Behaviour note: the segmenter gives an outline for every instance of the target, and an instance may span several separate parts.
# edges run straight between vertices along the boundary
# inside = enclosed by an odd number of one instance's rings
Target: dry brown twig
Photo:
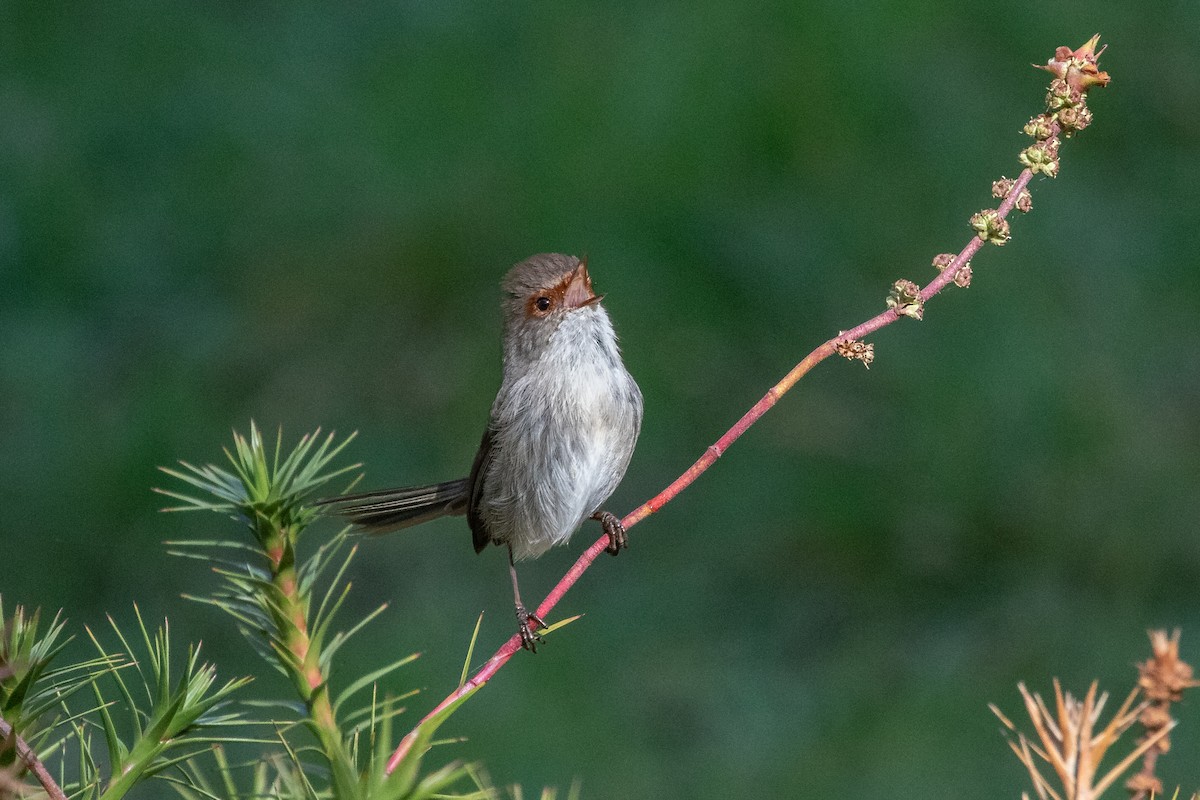
[[[626,529],[645,519],[674,498],[706,470],[814,366],[835,354],[870,365],[875,347],[862,339],[902,318],[922,319],[925,304],[950,283],[965,287],[971,280],[970,260],[984,244],[1002,245],[1011,237],[1007,217],[1014,208],[1027,213],[1032,207],[1027,185],[1037,173],[1053,178],[1058,174],[1060,141],[1089,126],[1092,116],[1085,102],[1088,89],[1109,84],[1109,75],[1099,70],[1096,62],[1104,48],[1097,49],[1099,34],[1079,48],[1060,47],[1046,65],[1039,66],[1055,75],[1049,86],[1046,111],[1030,120],[1024,132],[1035,140],[1018,157],[1024,168],[1016,179],[1001,178],[993,184],[992,193],[1002,200],[996,208],[982,210],[969,219],[975,234],[959,254],[941,254],[932,261],[940,273],[923,289],[907,279],[893,283],[885,311],[821,344],[804,358],[674,482],[621,520]],[[473,676],[442,701],[403,738],[388,762],[387,771],[392,772],[410,751],[423,724],[435,718],[482,687],[521,647],[520,635],[514,634]],[[608,545],[608,536],[601,536],[581,556],[536,609],[536,616],[544,618]]]
[[[1099,767],[1110,746],[1137,720],[1147,703],[1133,704],[1139,690],[1133,690],[1107,725],[1097,733],[1096,729],[1109,693],[1099,693],[1095,681],[1082,701],[1063,691],[1055,678],[1055,711],[1051,712],[1040,695],[1030,692],[1023,683],[1018,685],[1038,738],[1038,743],[1033,742],[992,704],[991,709],[1008,729],[1017,735],[1017,741],[1009,741],[1010,747],[1028,771],[1040,800],[1095,800],[1140,757],[1170,730],[1170,726],[1136,748],[1101,777]],[[1042,771],[1042,763],[1051,765],[1062,790],[1057,791]]]
[[[1170,704],[1180,700],[1184,689],[1200,686],[1200,681],[1194,680],[1192,667],[1179,658],[1180,629],[1176,629],[1170,637],[1165,630],[1149,631],[1153,656],[1138,666],[1139,674],[1138,687],[1147,701],[1138,719],[1144,730],[1140,742],[1149,744],[1143,755],[1143,768],[1126,782],[1126,787],[1130,793],[1131,800],[1141,800],[1162,794],[1164,788],[1155,773],[1157,757],[1169,751],[1170,741],[1166,734],[1175,723],[1170,714]]]
[[[1058,680],[1054,680],[1055,703],[1053,713],[1038,694],[1030,692],[1023,683],[1017,684],[1037,736],[1036,742],[1027,737],[993,704],[988,705],[1007,730],[1018,737],[1008,743],[1019,761],[1026,767],[1039,800],[1094,800],[1115,783],[1141,757],[1144,768],[1125,784],[1135,800],[1161,795],[1162,785],[1153,773],[1157,755],[1166,752],[1170,744],[1167,736],[1177,723],[1169,715],[1168,704],[1179,700],[1183,689],[1199,685],[1192,677],[1192,668],[1178,657],[1179,631],[1169,638],[1165,631],[1150,631],[1154,656],[1139,666],[1139,682],[1106,725],[1095,732],[1109,694],[1099,692],[1094,681],[1082,701],[1063,691]],[[1111,746],[1137,721],[1145,730],[1134,749],[1101,775],[1100,765]],[[1043,771],[1048,764],[1057,778],[1057,788]],[[1135,703],[1140,693],[1143,699]]]

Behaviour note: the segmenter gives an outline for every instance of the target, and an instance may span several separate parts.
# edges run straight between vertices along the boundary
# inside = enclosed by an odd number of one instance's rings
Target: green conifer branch
[[[416,658],[408,656],[350,682],[335,701],[331,693],[332,661],[340,647],[385,609],[381,606],[342,630],[334,630],[334,621],[351,586],[344,579],[356,552],[345,529],[302,556],[299,546],[308,526],[318,515],[307,502],[323,484],[358,469],[358,464],[338,468],[332,463],[353,437],[336,442],[334,436],[307,435],[286,455],[279,437],[269,451],[257,426],[252,423],[248,437],[234,433],[234,447],[226,452],[230,468],[180,462],[180,468],[162,470],[197,491],[156,490],[180,503],[167,510],[209,510],[236,517],[251,532],[251,542],[218,540],[169,542],[174,553],[213,562],[224,584],[210,596],[193,598],[229,613],[264,658],[287,677],[303,705],[303,724],[315,737],[329,773],[328,789],[314,789],[292,744],[281,734],[278,741],[289,757],[275,764],[277,785],[286,787],[287,797],[332,797],[340,800],[408,798],[446,790],[469,774],[457,761],[425,776],[419,775],[423,750],[415,753],[407,770],[388,774],[386,754],[391,747],[392,718],[404,710],[374,696],[366,707],[341,714],[346,700]],[[193,775],[182,781],[195,798],[205,797],[212,787]],[[367,747],[359,747],[363,735],[371,739]]]

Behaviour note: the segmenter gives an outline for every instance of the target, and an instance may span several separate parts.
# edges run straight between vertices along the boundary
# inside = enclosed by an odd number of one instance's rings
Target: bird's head
[[[594,292],[586,261],[564,254],[539,254],[522,261],[509,270],[503,281],[506,358],[523,354],[527,357],[534,357],[549,344],[555,333],[569,320],[591,318],[607,323],[607,319],[599,305],[602,296]],[[581,324],[580,333],[587,326]]]
[[[600,301],[602,297],[594,293],[586,262],[572,256],[557,254],[539,254],[519,263],[508,272],[503,282],[503,287],[507,296],[506,309],[511,316],[518,316],[527,321],[551,320]]]

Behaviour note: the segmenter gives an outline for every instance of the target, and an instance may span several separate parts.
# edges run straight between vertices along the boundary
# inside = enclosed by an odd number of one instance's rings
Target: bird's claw
[[[628,546],[627,533],[620,519],[613,513],[606,511],[597,511],[592,517],[601,523],[604,533],[609,537],[609,543],[605,550],[610,554],[615,556],[623,549]]]
[[[523,605],[517,603],[515,610],[523,649],[527,650],[533,653],[537,652],[537,643],[545,641],[537,630],[547,627],[545,623],[539,616],[526,610]]]

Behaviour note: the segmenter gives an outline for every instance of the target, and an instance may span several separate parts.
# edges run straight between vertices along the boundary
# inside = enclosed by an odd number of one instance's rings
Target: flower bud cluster
[[[1037,142],[1021,152],[1019,158],[1022,165],[1028,168],[1035,174],[1040,173],[1052,178],[1056,176],[1059,168],[1058,147],[1059,140],[1055,138]]]
[[[860,340],[841,340],[836,343],[836,350],[838,354],[849,360],[857,360],[863,363],[865,368],[869,368],[874,359],[874,345]]]
[[[966,288],[970,286],[972,275],[972,270],[970,261],[968,260],[958,268],[953,278],[953,282],[961,288]],[[934,257],[932,261],[932,266],[940,272],[949,267],[953,262],[957,255],[950,253],[943,253]]]
[[[999,180],[995,181],[992,186],[992,195],[999,199],[1007,197],[1015,185],[1015,181],[1002,176]],[[1027,189],[1023,188],[1017,196],[1014,202],[1014,207],[1023,213],[1028,213],[1032,207],[1032,200],[1031,195]]]
[[[989,209],[973,214],[969,222],[979,238],[984,241],[1000,246],[1006,243],[1011,236],[1009,223],[1000,216],[996,209]]]
[[[1046,97],[1046,111],[1030,119],[1024,127],[1024,133],[1035,141],[1018,155],[1021,163],[1032,175],[1042,174],[1052,178],[1058,174],[1060,141],[1087,127],[1092,122],[1092,115],[1086,104],[1087,91],[1096,86],[1105,87],[1110,81],[1109,74],[1098,69],[1098,59],[1105,47],[1098,48],[1098,34],[1076,50],[1065,47],[1058,48],[1053,58],[1040,68],[1053,73]],[[970,217],[970,224],[981,242],[1002,246],[1011,238],[1010,225],[1006,218],[1011,208],[1027,214],[1032,208],[1032,199],[1027,187],[1031,175],[1024,173],[1017,181],[1003,176],[992,184],[992,195],[1001,200],[999,208],[981,210]],[[925,310],[920,286],[908,280],[898,280],[892,286],[886,299],[887,307],[897,314],[921,320]],[[942,274],[933,285],[939,289],[950,278],[958,287],[967,288],[972,281],[972,267],[968,259],[956,268],[952,277],[946,274],[958,257],[950,252],[935,256],[931,264]],[[842,339],[836,341],[836,352],[847,359],[862,361],[868,368],[874,357],[874,346],[858,340]],[[981,245],[972,241],[964,250],[963,256],[973,255]]]
[[[908,280],[902,279],[896,281],[893,285],[886,300],[887,307],[894,310],[899,314],[918,320],[922,319],[924,310],[923,301],[920,295],[920,287]]]
[[[1086,96],[1089,89],[1096,86],[1105,87],[1110,81],[1109,74],[1098,69],[1098,59],[1105,47],[1097,48],[1098,34],[1076,50],[1060,46],[1051,60],[1041,67],[1055,75],[1049,85],[1046,100],[1047,112],[1030,119],[1023,132],[1035,139],[1035,143],[1020,154],[1021,163],[1036,174],[1040,173],[1053,178],[1058,174],[1058,137],[1069,138],[1092,123],[1092,114],[1086,103]]]

